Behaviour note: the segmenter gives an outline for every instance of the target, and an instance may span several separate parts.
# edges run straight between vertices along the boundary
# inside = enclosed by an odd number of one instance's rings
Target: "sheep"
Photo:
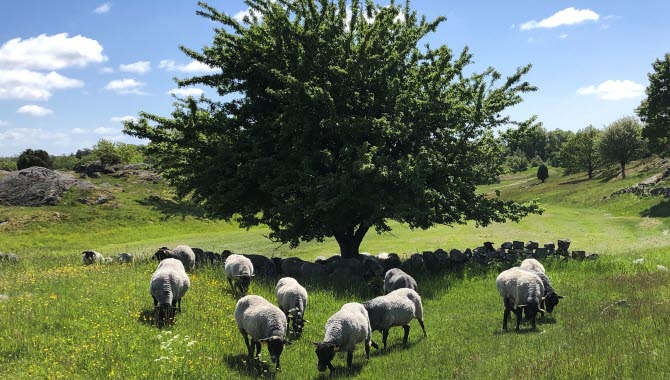
[[[134,258],[132,254],[125,253],[121,253],[116,256],[119,263],[131,263],[133,262]]]
[[[165,322],[174,320],[174,314],[175,310],[181,311],[181,299],[186,293],[190,285],[190,280],[181,261],[171,258],[167,258],[160,262],[150,281],[150,293],[153,299],[154,305],[155,319],[160,328]]]
[[[369,361],[371,344],[376,350],[378,347],[371,339],[372,332],[367,311],[361,303],[347,303],[342,306],[341,309],[329,318],[325,326],[325,335],[322,342],[312,342],[316,347],[315,351],[318,358],[318,362],[317,367],[320,372],[324,372],[327,368],[333,371],[334,369],[331,363],[337,351],[347,351],[347,366],[350,370],[352,366],[353,353],[356,344],[364,342],[366,355],[366,359]]]
[[[308,295],[306,289],[298,283],[298,281],[290,277],[286,277],[279,280],[276,285],[275,291],[279,308],[283,311],[287,318],[292,324],[293,330],[297,335],[301,335],[305,324],[310,322],[303,318],[308,301]]]
[[[280,356],[285,345],[292,343],[285,339],[287,322],[285,314],[278,308],[260,296],[254,295],[249,295],[242,298],[237,302],[234,315],[239,330],[245,341],[250,359],[256,358],[260,357],[261,345],[266,343],[272,362],[276,364],[276,370],[280,370]],[[248,339],[251,335],[251,341]]]
[[[525,259],[518,268],[537,273],[545,273],[545,269],[543,265],[538,261],[535,259]]]
[[[496,279],[496,286],[499,293],[503,299],[505,308],[503,322],[503,330],[507,330],[507,321],[511,311],[514,311],[517,322],[516,329],[518,332],[521,321],[521,315],[523,310],[527,319],[531,321],[533,330],[536,328],[535,318],[538,311],[544,312],[540,305],[544,292],[544,287],[540,278],[535,274],[516,267],[515,267],[502,272]]]
[[[386,295],[375,298],[364,303],[363,304],[368,313],[369,318],[372,331],[380,331],[382,335],[384,349],[386,349],[389,330],[391,327],[402,326],[404,330],[403,345],[407,345],[410,328],[409,323],[412,319],[417,319],[423,331],[424,337],[428,337],[423,322],[423,309],[421,299],[417,292],[411,289],[403,288],[392,291]]]
[[[409,275],[400,269],[398,268],[394,268],[387,271],[384,278],[384,284],[383,289],[386,294],[391,292],[397,289],[404,288],[408,288],[417,291],[417,284],[415,280]]]
[[[235,254],[231,254],[226,260],[224,264],[224,269],[228,282],[230,285],[233,292],[242,295],[246,294],[250,285],[252,277],[254,277],[254,268],[252,262],[244,256]]]
[[[156,253],[154,254],[154,258],[160,261],[169,258],[174,258],[180,260],[184,266],[187,271],[191,271],[195,266],[195,261],[196,259],[195,254],[189,246],[185,245],[180,245],[171,250],[166,247],[162,247],[158,249]]]
[[[14,263],[18,263],[20,259],[19,258],[16,254],[12,253],[4,253],[0,252],[0,262]]]
[[[555,307],[564,296],[558,295],[551,285],[548,277],[545,273],[544,268],[536,259],[526,259],[521,263],[520,268],[536,274],[542,281],[544,288],[544,292],[540,307],[550,313],[551,313]],[[544,313],[542,311],[540,316],[544,317]]]
[[[86,251],[82,252],[83,258],[82,256],[83,264],[85,265],[89,265],[97,263],[102,263],[104,260],[104,256],[101,254],[97,252],[88,250],[89,251]]]

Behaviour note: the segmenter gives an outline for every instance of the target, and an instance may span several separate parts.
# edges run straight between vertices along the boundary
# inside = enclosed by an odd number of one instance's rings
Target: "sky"
[[[16,155],[26,148],[43,149],[52,154],[68,154],[93,145],[101,138],[130,143],[143,143],[122,133],[122,121],[137,116],[140,111],[169,116],[175,96],[200,95],[215,96],[215,91],[206,87],[177,89],[174,80],[217,70],[193,61],[178,50],[180,45],[196,50],[211,44],[216,24],[195,14],[198,8],[196,0],[118,0],[109,2],[88,0],[0,0],[0,157]],[[448,19],[425,40],[433,46],[445,44],[458,53],[467,45],[475,60],[471,70],[480,71],[492,66],[505,75],[526,64],[534,65],[526,80],[540,89],[526,96],[523,103],[509,110],[511,117],[522,121],[535,114],[546,129],[578,130],[589,125],[602,127],[623,116],[632,115],[642,99],[653,61],[670,50],[669,0],[561,1],[557,0],[457,1],[412,0],[412,7],[429,19],[442,15]],[[209,4],[231,16],[240,17],[249,9],[241,0],[210,0]],[[376,0],[381,5],[389,4],[388,0]]]

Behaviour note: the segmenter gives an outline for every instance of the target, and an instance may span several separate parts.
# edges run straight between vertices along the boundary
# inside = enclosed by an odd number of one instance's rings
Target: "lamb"
[[[522,268],[521,269],[537,273],[545,273],[545,269],[543,265],[538,261],[535,259],[525,259],[518,268]]]
[[[225,261],[224,266],[225,274],[233,292],[242,295],[246,294],[250,285],[252,277],[254,277],[254,268],[251,261],[243,255],[231,254]]]
[[[174,314],[175,310],[181,311],[181,299],[186,293],[190,285],[190,280],[181,261],[173,258],[168,258],[161,261],[158,266],[151,279],[150,286],[150,293],[153,297],[155,313],[155,319],[160,328],[166,322],[174,320]]]
[[[521,321],[522,313],[523,310],[527,319],[531,321],[533,330],[536,328],[535,318],[538,311],[544,312],[540,305],[544,292],[544,287],[540,278],[534,273],[515,267],[502,272],[496,279],[496,286],[498,291],[504,302],[505,309],[503,323],[503,330],[507,330],[507,322],[511,311],[514,311],[517,322],[516,329],[518,332]]]
[[[546,310],[548,313],[552,313],[554,308],[564,296],[558,295],[551,285],[548,277],[545,273],[544,268],[537,260],[531,259],[526,259],[521,263],[520,268],[536,274],[542,281],[544,288],[544,292],[542,301],[540,305],[541,308]],[[542,311],[540,316],[544,317],[544,313]]]
[[[403,345],[407,345],[410,328],[409,323],[412,319],[417,319],[423,331],[425,338],[427,336],[423,321],[423,311],[421,297],[413,289],[402,288],[393,291],[383,296],[377,297],[362,304],[368,313],[372,331],[380,331],[382,335],[384,349],[386,349],[389,330],[391,327],[402,326],[404,331]]]
[[[384,280],[384,285],[383,289],[386,294],[391,292],[397,289],[404,288],[408,288],[417,291],[417,284],[415,280],[409,275],[400,269],[398,268],[394,268],[388,270],[385,275]]]
[[[287,322],[284,313],[278,308],[260,296],[254,295],[249,295],[242,298],[237,302],[234,315],[239,330],[245,341],[250,359],[260,357],[261,345],[266,343],[272,362],[276,364],[276,369],[280,371],[280,356],[286,344],[290,345],[292,343],[285,339]],[[251,341],[248,339],[251,335]]]
[[[92,251],[88,250],[90,251],[86,251],[82,252],[83,257],[82,257],[84,266],[85,265],[89,265],[98,263],[102,263],[104,260],[104,256],[98,252]]]
[[[316,347],[315,351],[318,358],[317,368],[321,373],[327,368],[333,371],[335,367],[331,364],[336,352],[343,351],[347,351],[347,366],[350,370],[352,366],[353,352],[357,343],[364,342],[366,355],[366,359],[369,361],[371,344],[374,348],[378,348],[376,344],[371,341],[371,328],[367,310],[359,303],[347,303],[336,313],[329,318],[325,326],[325,335],[322,342],[312,342]]]
[[[297,335],[301,335],[305,324],[310,322],[303,318],[308,301],[308,295],[306,289],[298,283],[298,281],[290,277],[286,277],[279,280],[275,289],[277,300],[279,307],[287,317],[288,321],[292,323],[293,330]]]
[[[120,263],[132,263],[134,259],[133,255],[131,254],[125,253],[121,253],[117,255],[117,261]]]
[[[187,271],[191,271],[195,266],[195,254],[189,246],[185,245],[180,245],[171,250],[166,247],[162,247],[154,254],[154,258],[161,261],[167,258],[174,258],[180,260],[184,266]]]

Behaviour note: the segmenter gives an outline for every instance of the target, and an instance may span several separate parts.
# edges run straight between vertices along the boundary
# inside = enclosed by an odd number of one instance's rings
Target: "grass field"
[[[103,176],[94,182],[108,185],[117,198],[108,204],[93,206],[79,204],[72,193],[61,206],[34,208],[0,208],[0,251],[17,253],[23,259],[17,264],[0,264],[0,294],[8,296],[0,304],[0,379],[94,379],[103,378],[176,379],[249,378],[258,376],[297,379],[328,377],[317,373],[312,341],[322,340],[324,322],[345,302],[366,300],[373,295],[363,287],[338,288],[322,284],[306,284],[310,294],[305,334],[283,352],[281,373],[276,373],[265,350],[260,364],[246,363],[246,349],[232,317],[235,301],[219,268],[204,268],[190,275],[192,284],[174,326],[160,331],[149,322],[152,306],[147,286],[156,264],[146,259],[159,246],[183,243],[208,249],[311,258],[336,252],[335,242],[308,243],[293,251],[264,239],[266,229],[239,230],[234,223],[201,220],[198,209],[172,201],[168,187]],[[394,223],[393,235],[370,235],[364,240],[362,250],[407,253],[426,250],[474,247],[485,241],[536,240],[542,243],[564,237],[572,239],[574,248],[599,253],[602,258],[594,262],[546,262],[547,271],[556,290],[567,298],[531,332],[522,324],[522,333],[501,332],[503,305],[495,289],[496,270],[468,267],[460,271],[416,278],[423,298],[428,338],[423,338],[417,324],[413,321],[409,348],[401,348],[401,329],[391,330],[388,352],[374,351],[369,363],[365,363],[362,348],[354,353],[354,371],[344,371],[345,355],[336,357],[333,377],[426,379],[431,378],[481,379],[523,377],[545,379],[661,379],[670,374],[670,273],[656,270],[658,263],[670,267],[670,206],[667,199],[626,196],[602,199],[661,170],[648,163],[637,163],[624,181],[607,175],[588,182],[582,175],[562,176],[552,171],[546,184],[538,184],[533,170],[505,177],[500,184],[481,188],[486,192],[499,187],[505,197],[519,200],[538,199],[547,210],[542,216],[532,216],[517,224],[501,224],[478,229],[471,225],[413,231]],[[90,248],[108,255],[129,251],[141,258],[133,265],[82,266],[80,253]],[[254,281],[249,292],[274,300],[274,282]],[[647,263],[633,266],[631,260],[642,256]],[[378,331],[372,338],[381,341]]]

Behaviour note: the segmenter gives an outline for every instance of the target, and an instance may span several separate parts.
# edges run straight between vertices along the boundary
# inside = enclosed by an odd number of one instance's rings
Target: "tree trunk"
[[[593,170],[595,170],[591,167],[589,167],[588,170],[588,179],[591,180],[593,176]]]
[[[621,168],[622,179],[625,179],[626,178],[625,173],[625,162],[620,162]]]
[[[339,245],[342,258],[354,258],[359,255],[359,251],[360,245],[365,235],[369,229],[369,227],[360,225],[357,229],[353,227],[346,230],[334,234],[334,236]]]

